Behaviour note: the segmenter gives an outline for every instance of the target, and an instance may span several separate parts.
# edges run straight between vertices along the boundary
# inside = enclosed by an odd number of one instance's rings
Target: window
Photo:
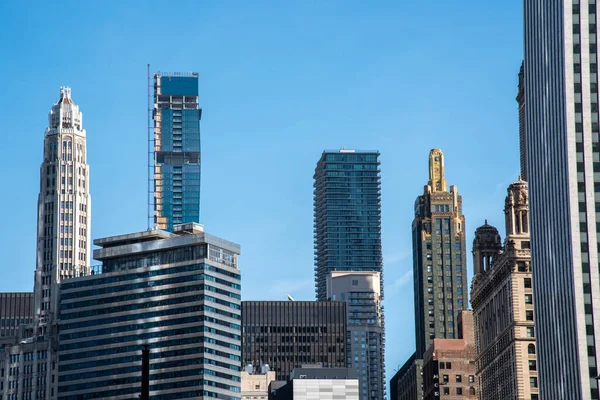
[[[444,387],[443,393],[445,394],[443,395],[449,395],[450,393],[449,389],[448,387]]]
[[[533,304],[533,301],[532,294],[525,294],[525,304],[529,305]]]
[[[528,347],[528,354],[533,354],[537,353],[535,351],[535,345],[533,344],[529,344]]]
[[[439,369],[445,369],[445,363],[443,362],[439,362]]]
[[[527,288],[531,288],[532,286],[531,282],[531,278],[524,278],[524,287]]]
[[[537,377],[530,377],[530,387],[533,388],[537,388],[538,386],[537,381]]]
[[[537,369],[536,360],[529,360],[529,370],[532,371],[536,371]]]
[[[451,369],[452,368],[451,363],[452,362],[447,362],[446,364],[446,368],[449,369]]]
[[[456,381],[457,383],[461,383],[462,381],[462,376],[460,375],[456,375]]]
[[[462,394],[462,389],[463,388],[459,387],[457,388],[456,389],[456,394],[458,395],[462,395],[463,393]]]
[[[475,382],[474,375],[469,375],[469,383],[472,384]]]
[[[447,375],[443,375],[443,382],[446,383],[449,381],[449,376]]]
[[[352,280],[352,285],[354,286],[358,286],[358,280]]]
[[[534,333],[534,328],[532,327],[528,327],[526,328],[527,330],[527,337],[533,338],[534,336],[535,338]]]
[[[533,315],[533,311],[531,310],[527,310],[526,313],[526,320],[529,321],[533,321],[534,319]]]
[[[469,395],[475,396],[474,395],[476,394],[475,389],[474,387],[470,387],[469,390]]]

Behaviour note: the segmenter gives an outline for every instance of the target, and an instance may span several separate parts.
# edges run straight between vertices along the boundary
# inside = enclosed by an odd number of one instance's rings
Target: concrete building
[[[381,349],[385,347],[385,327],[383,315],[383,307],[381,303],[380,282],[380,272],[334,271],[329,274],[327,282],[327,295],[330,300],[347,302],[348,306],[347,345],[347,368],[355,368],[358,372],[358,378],[361,385],[361,394],[367,398],[373,398],[383,392],[381,377],[385,375],[384,371],[385,361]]]
[[[269,386],[271,382],[276,381],[275,372],[271,370],[268,365],[257,366],[249,365],[241,372],[241,400],[248,400],[254,399],[263,400],[267,400],[269,393]]]
[[[597,399],[599,395],[597,381],[600,344],[600,301],[599,242],[600,220],[597,212],[600,201],[600,154],[598,88],[598,41],[597,0],[566,0],[558,3],[552,0],[526,0],[524,4],[524,75],[526,102],[527,179],[530,193],[532,261],[535,265],[532,272],[535,307],[536,340],[538,357],[539,395],[541,399]]]
[[[242,306],[242,365],[268,365],[275,372],[277,381],[287,381],[293,369],[305,364],[316,364],[330,368],[346,368],[346,352],[347,318],[346,303],[337,301],[243,301]]]
[[[102,262],[102,273],[73,279],[63,283],[61,291],[60,354],[58,366],[59,399],[86,399],[97,398],[130,399],[140,394],[142,344],[150,345],[150,397],[165,399],[186,397],[203,398],[237,398],[240,392],[241,328],[240,273],[237,262],[240,249],[238,245],[205,233],[201,224],[175,225],[173,232],[154,230],[94,240],[94,244],[102,248],[94,250],[94,258]]]
[[[19,333],[19,327],[22,325],[31,325],[33,322],[33,292],[21,292],[19,293],[0,293],[0,347],[3,343],[7,344],[12,342],[11,338],[15,341]]]
[[[390,380],[390,400],[423,400],[423,385],[422,374],[423,360],[416,357],[416,353],[414,353],[396,373]]]
[[[432,149],[429,155],[429,182],[425,185],[423,195],[418,196],[415,202],[415,217],[412,224],[413,240],[413,256],[416,353],[419,359],[435,338],[457,338],[457,315],[468,306],[467,266],[465,236],[465,218],[462,212],[462,200],[456,186],[451,186],[448,192],[444,171],[444,155],[440,149]]]
[[[516,100],[518,103],[519,127],[519,139],[520,161],[520,168],[521,178],[527,182],[527,162],[526,139],[526,131],[525,108],[525,94],[524,71],[524,61],[521,65],[518,77],[518,94]]]
[[[361,400],[372,399],[382,400],[386,397],[384,356],[385,348],[383,308],[381,304],[383,297],[383,270],[381,240],[380,175],[379,152],[342,149],[338,151],[324,151],[315,169],[314,178],[315,279],[317,300],[327,300],[328,294],[328,285],[333,274],[338,281],[348,281],[350,286],[340,290],[340,301],[341,293],[352,294],[353,298],[344,300],[350,303],[366,301],[370,302],[368,312],[363,313],[357,309],[348,312],[348,326],[351,330],[348,345],[352,358],[349,367],[358,369]],[[347,274],[362,273],[361,278],[357,275],[354,279],[368,286],[377,281],[379,288],[375,288],[369,293],[352,290],[352,279],[348,276],[334,275],[342,272]],[[376,350],[361,348],[368,341]],[[371,351],[378,354],[377,358],[369,359]],[[364,318],[371,313],[376,314],[375,318]],[[334,295],[337,288],[328,295]]]
[[[356,370],[349,368],[321,368],[303,367],[294,369],[290,375],[290,379],[284,386],[278,385],[277,389],[271,391],[269,399],[274,400],[311,400],[315,399],[326,400],[359,400],[359,385],[356,374]]]
[[[38,200],[37,251],[33,301],[33,323],[20,325],[17,344],[6,346],[0,352],[0,367],[9,373],[0,378],[0,399],[56,399],[58,381],[56,373],[58,342],[59,293],[61,283],[67,279],[88,274],[90,265],[91,199],[89,192],[89,167],[87,163],[86,132],[82,124],[82,114],[72,99],[70,87],[61,87],[59,100],[53,106],[48,116],[48,124],[44,136],[43,161],[40,168],[40,191]]]
[[[423,399],[430,400],[441,398],[451,400],[478,400],[475,379],[475,348],[474,343],[465,338],[457,339],[434,339],[432,344],[423,356]],[[461,332],[473,332],[473,316],[471,311],[461,311]]]
[[[200,221],[200,183],[201,179],[200,160],[200,121],[202,111],[199,106],[198,73],[193,73],[154,73],[152,117],[153,125],[149,130],[149,220],[148,228],[173,230],[174,225]]]
[[[474,277],[472,282],[471,301],[474,313],[477,375],[477,384],[481,400],[503,398],[522,400],[535,400],[539,398],[535,336],[529,223],[528,188],[525,181],[519,180],[509,186],[505,202],[506,236],[503,247],[497,229],[487,223],[476,230],[473,246],[474,268]]]

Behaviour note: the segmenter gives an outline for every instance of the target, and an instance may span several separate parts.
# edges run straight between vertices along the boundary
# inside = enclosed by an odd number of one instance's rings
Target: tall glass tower
[[[157,73],[154,74],[152,118],[153,126],[149,133],[149,227],[171,231],[176,224],[199,222],[200,214],[200,183],[201,179],[200,160],[200,122],[202,110],[198,106],[198,73]]]
[[[597,399],[599,394],[597,381],[600,344],[600,272],[599,268],[600,198],[600,154],[598,86],[598,5],[596,0],[524,0],[524,77],[526,100],[526,138],[527,168],[530,196],[531,243],[533,284],[540,392],[540,399]]]
[[[318,162],[314,176],[315,279],[317,300],[331,300],[346,301],[348,305],[347,342],[347,367],[358,370],[361,400],[372,399],[380,400],[386,398],[385,377],[385,327],[382,301],[383,297],[380,192],[380,170],[377,151],[363,151],[342,149],[338,151],[325,151]]]
[[[318,300],[325,300],[327,295],[326,284],[327,275],[333,271],[369,271],[382,272],[380,188],[380,171],[377,151],[359,151],[342,149],[338,151],[324,151],[317,165],[314,176],[314,228],[316,296]]]
[[[440,149],[432,149],[429,155],[429,180],[422,195],[418,196],[415,202],[415,217],[412,224],[413,242],[413,266],[414,284],[415,330],[417,357],[421,358],[435,338],[458,338],[458,313],[468,308],[468,294],[466,246],[465,241],[465,218],[462,212],[462,198],[458,193],[457,186],[451,186],[448,192],[444,171],[444,156]]]

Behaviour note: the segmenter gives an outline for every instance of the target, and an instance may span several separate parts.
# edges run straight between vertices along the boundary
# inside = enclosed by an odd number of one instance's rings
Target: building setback
[[[460,311],[466,309],[468,304],[467,267],[465,235],[465,218],[462,212],[462,198],[458,193],[457,186],[451,186],[448,192],[444,172],[444,156],[440,149],[432,149],[429,155],[429,182],[424,188],[424,193],[415,200],[415,217],[412,224],[413,242],[414,300],[415,311],[416,347],[417,358],[421,357],[435,338],[457,338],[457,319]]]
[[[385,346],[383,306],[383,270],[381,240],[380,175],[379,152],[342,149],[338,151],[324,151],[317,164],[314,175],[314,218],[316,295],[318,300],[325,300],[337,294],[337,299],[349,302],[348,317],[349,340],[348,344],[349,354],[348,366],[358,370],[361,400],[372,399],[382,400],[386,397],[385,376]],[[361,281],[362,290],[354,290],[348,276],[341,275],[362,273],[362,277],[355,276],[354,280]],[[352,308],[352,301],[369,302],[366,309]],[[337,282],[335,290],[327,285],[333,282]],[[371,292],[365,293],[364,287],[371,287]],[[363,347],[367,340],[369,344],[369,349]],[[376,280],[378,288],[371,286]],[[342,293],[347,297],[342,299]]]
[[[596,0],[566,0],[558,3],[552,0],[525,0],[524,5],[524,77],[526,100],[526,126],[527,180],[529,184],[531,219],[531,257],[535,264],[532,273],[535,304],[535,335],[538,356],[539,396],[543,399],[597,399],[599,395],[597,382],[600,344],[600,289],[598,248],[600,224],[597,212],[600,208],[600,154],[598,88],[598,6]]]
[[[346,366],[346,334],[347,330],[346,319],[346,306],[345,302],[281,301],[243,301],[242,306],[242,357],[243,365],[268,364],[275,372],[277,381],[287,381],[293,369],[305,364],[315,364],[330,368],[342,368]]]
[[[94,258],[102,262],[102,273],[73,279],[63,284],[61,292],[60,353],[58,368],[59,399],[88,399],[97,398],[132,399],[140,393],[142,343],[150,346],[150,398],[172,399],[191,396],[195,398],[240,398],[241,346],[240,275],[237,260],[240,250],[238,245],[205,233],[201,224],[176,225],[173,234],[159,229],[95,240],[94,244],[102,248],[94,250]]]
[[[149,166],[149,228],[173,230],[173,225],[200,221],[200,183],[201,179],[200,158],[201,151],[200,138],[200,127],[201,111],[198,101],[198,73],[155,73],[154,78],[154,90],[152,116],[154,126],[150,133]]]
[[[29,292],[21,292],[19,293],[0,293],[0,344],[5,340],[12,337],[17,337],[19,330],[19,326],[27,324],[32,324],[33,320],[33,293]]]

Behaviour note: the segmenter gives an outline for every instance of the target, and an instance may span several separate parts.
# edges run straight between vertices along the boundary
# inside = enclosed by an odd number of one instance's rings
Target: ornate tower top
[[[506,230],[507,238],[515,236],[529,236],[529,231],[528,214],[529,210],[528,193],[528,183],[520,178],[508,187],[505,202]]]
[[[431,188],[431,192],[446,192],[447,188],[446,181],[444,175],[444,169],[443,152],[439,149],[431,149],[429,156],[429,180],[428,184]]]
[[[48,116],[48,127],[46,131],[46,136],[48,136],[59,133],[74,133],[85,137],[85,130],[82,129],[82,114],[79,110],[79,108],[73,101],[71,97],[71,87],[60,87],[60,97],[56,104],[54,104]]]
[[[502,249],[502,244],[500,236],[497,229],[493,226],[488,224],[486,220],[484,225],[477,228],[475,232],[475,237],[473,242],[474,270],[474,274],[482,273],[488,270],[491,266],[496,256],[499,255]]]

